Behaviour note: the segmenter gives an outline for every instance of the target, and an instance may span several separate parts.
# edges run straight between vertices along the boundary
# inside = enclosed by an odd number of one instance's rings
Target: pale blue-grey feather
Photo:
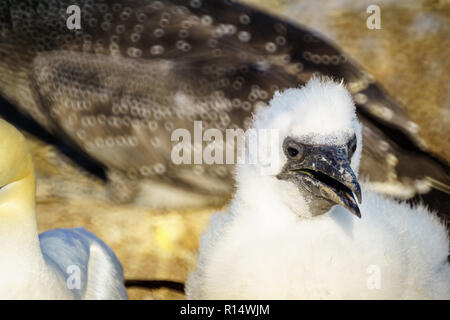
[[[75,266],[79,268],[80,282],[79,288],[68,289],[73,293],[75,299],[91,299],[87,291],[88,288],[97,292],[95,299],[127,299],[127,294],[124,285],[123,270],[121,264],[112,250],[101,240],[91,233],[82,228],[75,228],[73,229],[55,229],[43,233],[39,235],[41,249],[45,259],[64,279],[67,284],[68,278],[72,275],[70,267]],[[99,260],[91,258],[91,247],[94,246],[101,249],[101,260],[102,268],[98,267]],[[102,278],[102,281],[96,281],[97,275]],[[89,279],[88,274],[96,276],[93,278]],[[101,288],[94,287],[102,284]],[[103,272],[107,272],[106,276]]]

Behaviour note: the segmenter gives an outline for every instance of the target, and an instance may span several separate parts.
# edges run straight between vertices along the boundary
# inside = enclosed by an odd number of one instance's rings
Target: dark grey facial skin
[[[305,195],[309,208],[313,215],[319,215],[325,213],[333,206],[337,204],[341,205],[355,215],[360,218],[361,214],[355,198],[355,194],[360,204],[361,202],[361,189],[357,179],[350,165],[350,160],[356,148],[356,136],[349,139],[346,145],[312,145],[302,143],[291,137],[287,137],[283,143],[283,150],[288,160],[276,178],[292,182],[298,187],[301,193]]]

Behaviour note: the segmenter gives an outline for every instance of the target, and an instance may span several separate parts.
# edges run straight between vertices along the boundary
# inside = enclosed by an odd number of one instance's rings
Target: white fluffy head
[[[312,77],[304,87],[288,89],[282,92],[276,92],[270,103],[268,108],[262,110],[255,115],[253,128],[257,130],[262,129],[275,129],[278,133],[280,146],[285,138],[289,136],[309,144],[326,144],[330,145],[343,144],[354,134],[357,139],[357,149],[353,155],[351,163],[353,170],[357,175],[362,148],[362,141],[361,126],[356,116],[356,109],[350,94],[342,83],[338,83],[329,78]],[[273,153],[279,155],[278,168],[279,170],[287,160],[280,147],[278,152]]]
[[[354,126],[353,122],[356,120],[355,113],[355,107],[353,102],[351,96],[342,83],[338,83],[326,78],[322,78],[313,77],[303,88],[296,88],[288,89],[281,93],[277,91],[270,102],[270,107],[263,110],[256,115],[254,124],[254,128],[278,128],[284,132],[297,137],[310,136],[311,142],[322,143],[327,143],[322,139],[325,137],[338,137],[343,133],[350,133]]]
[[[268,171],[267,161],[263,162],[257,161],[253,164],[247,164],[239,165],[237,173],[238,187],[242,185],[241,194],[245,189],[252,194],[244,197],[258,199],[254,194],[261,192],[261,199],[267,198],[266,194],[274,195],[284,203],[302,215],[308,211],[305,199],[299,195],[299,191],[296,185],[288,181],[279,180],[277,176],[282,170],[288,160],[283,150],[283,141],[288,137],[309,145],[321,145],[340,146],[345,145],[351,137],[356,136],[357,142],[357,147],[350,160],[353,172],[357,175],[362,148],[362,141],[361,126],[356,117],[355,106],[350,94],[342,83],[338,83],[328,78],[321,78],[313,77],[304,87],[287,90],[281,93],[277,92],[271,101],[269,107],[259,112],[255,116],[253,129],[258,133],[262,129],[269,129],[277,133],[278,143],[274,145],[271,141],[264,141],[265,154],[271,158]],[[257,146],[261,148],[261,136],[259,136]],[[246,140],[251,142],[251,137]]]

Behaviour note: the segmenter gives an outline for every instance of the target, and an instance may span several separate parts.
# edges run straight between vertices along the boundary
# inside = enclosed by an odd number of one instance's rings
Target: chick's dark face
[[[313,215],[317,215],[325,213],[334,205],[339,204],[358,217],[361,217],[360,211],[355,196],[361,204],[361,190],[357,179],[351,167],[351,159],[356,149],[356,136],[352,135],[344,144],[309,144],[301,142],[295,138],[287,137],[283,143],[283,151],[286,156],[287,160],[281,171],[277,176],[278,179],[289,181],[295,184],[304,197]]]

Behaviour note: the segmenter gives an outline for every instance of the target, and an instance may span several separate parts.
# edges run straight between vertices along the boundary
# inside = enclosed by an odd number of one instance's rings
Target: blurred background
[[[284,20],[299,24],[317,32],[335,44],[373,77],[401,107],[410,120],[411,131],[419,135],[419,147],[435,159],[445,168],[450,161],[450,2],[442,0],[386,1],[371,1],[331,0],[327,1],[301,0],[243,0],[242,2],[279,17]],[[105,174],[105,165],[65,143],[65,138],[37,128],[30,118],[23,115],[3,92],[4,98],[1,102],[3,116],[21,123],[21,128],[29,141],[37,173],[37,218],[40,232],[50,229],[82,226],[96,234],[114,250],[123,265],[126,279],[153,280],[167,280],[184,283],[189,272],[195,265],[199,237],[213,211],[226,206],[226,199],[188,208],[180,207],[173,209],[153,209],[132,201],[117,201],[117,194],[130,192],[133,187],[125,180]],[[167,288],[153,289],[134,287],[128,287],[131,299],[184,299],[183,293]],[[365,9],[372,4],[377,4],[381,9],[381,29],[369,30],[366,25],[368,14]],[[448,197],[448,188],[444,183],[449,179],[444,168],[441,188]],[[447,200],[440,198],[441,215],[448,214]]]

